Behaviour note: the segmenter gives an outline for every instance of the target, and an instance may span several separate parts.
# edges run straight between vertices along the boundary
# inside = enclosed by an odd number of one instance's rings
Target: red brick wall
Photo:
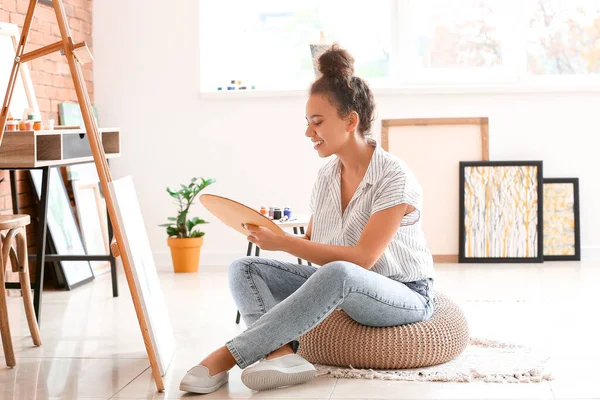
[[[28,64],[41,114],[43,119],[54,119],[58,125],[58,104],[64,102],[78,102],[67,62],[59,52],[32,61]],[[38,4],[34,17],[27,45],[25,51],[27,52],[61,40],[54,10],[51,6]],[[85,41],[93,53],[92,30],[92,0],[64,0],[65,9],[74,43]],[[35,251],[35,205],[28,174],[24,171],[20,171],[17,175],[21,213],[32,214],[32,223],[27,232],[30,244],[29,251]],[[0,0],[0,21],[15,24],[22,29],[29,4],[29,0]],[[0,184],[0,214],[12,213],[11,193],[8,172],[0,171],[0,178],[5,176],[5,181]],[[93,63],[89,63],[83,66],[83,72],[87,88],[93,103],[93,76],[92,69]],[[0,94],[0,104],[4,99],[5,93]]]
[[[32,61],[28,64],[40,110],[43,119],[54,119],[58,125],[58,104],[62,102],[77,102],[76,95],[66,60],[59,52]],[[61,40],[53,7],[39,4],[36,9],[25,52],[27,52]],[[92,33],[92,0],[64,0],[65,10],[67,15],[72,37],[75,42],[85,41],[93,52]],[[30,0],[0,0],[0,21],[13,23],[22,28]],[[83,72],[87,88],[93,101],[93,78],[92,69],[93,63],[89,63],[83,66]],[[4,92],[0,96],[4,99]]]

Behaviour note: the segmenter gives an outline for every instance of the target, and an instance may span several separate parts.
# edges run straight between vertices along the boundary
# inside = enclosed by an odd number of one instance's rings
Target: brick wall
[[[59,52],[31,61],[28,65],[33,83],[35,92],[43,119],[53,119],[59,124],[58,111],[58,104],[64,102],[78,102],[66,60]],[[34,17],[25,52],[27,52],[61,40],[60,34],[56,20],[54,9],[50,6],[38,4]],[[92,0],[64,0],[65,9],[74,42],[86,41],[93,55],[92,29]],[[35,251],[35,199],[29,180],[29,174],[25,171],[18,171],[17,176],[17,185],[19,193],[21,212],[32,215],[32,223],[28,230],[29,251]],[[29,0],[0,0],[0,21],[15,24],[22,29],[29,4]],[[5,177],[4,183],[0,183],[0,214],[12,213],[11,193],[8,172],[0,171],[0,177]],[[83,66],[83,72],[87,88],[93,103],[93,78],[92,69],[93,63],[89,63]],[[4,99],[5,91],[0,92],[0,104]]]
[[[58,124],[58,103],[65,102],[76,102],[76,95],[65,58],[58,53],[56,53],[32,61],[28,63],[40,110],[44,119],[55,119]],[[53,8],[39,3],[37,7],[28,40],[28,44],[25,51],[28,52],[60,40],[60,34]],[[73,38],[75,42],[86,41],[93,53],[92,32],[92,0],[64,0],[65,9]],[[22,28],[30,0],[0,0],[0,21],[13,23]],[[93,86],[92,69],[93,63],[89,63],[83,66],[83,72],[88,90],[93,102]]]

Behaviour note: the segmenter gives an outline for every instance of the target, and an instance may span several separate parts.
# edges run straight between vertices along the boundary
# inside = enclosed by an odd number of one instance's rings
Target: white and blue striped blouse
[[[415,210],[404,217],[398,230],[380,258],[373,267],[372,271],[403,282],[410,282],[435,277],[432,255],[427,247],[420,219],[423,201],[422,189],[416,178],[404,162],[385,151],[371,138],[368,143],[376,147],[365,175],[342,216],[341,209],[341,162],[337,156],[320,169],[312,192],[310,204],[313,220],[311,241],[340,246],[355,246],[358,242],[363,230],[371,216],[377,212],[404,203],[411,205]]]

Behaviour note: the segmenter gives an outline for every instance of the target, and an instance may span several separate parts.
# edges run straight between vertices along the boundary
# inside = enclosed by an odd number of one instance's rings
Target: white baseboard
[[[582,247],[581,250],[582,260],[600,260],[600,247],[595,247],[589,246],[587,247]]]

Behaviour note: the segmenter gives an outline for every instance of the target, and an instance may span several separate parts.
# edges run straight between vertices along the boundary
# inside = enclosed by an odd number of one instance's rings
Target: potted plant
[[[207,179],[194,177],[188,186],[181,184],[180,190],[174,190],[167,187],[167,191],[171,197],[175,199],[178,207],[178,212],[177,217],[168,217],[169,223],[160,225],[165,227],[168,237],[167,241],[170,249],[175,272],[197,272],[200,258],[200,251],[203,244],[203,237],[205,233],[195,229],[199,225],[208,223],[206,221],[196,217],[190,218],[188,214],[190,207],[201,190],[216,182],[214,178]]]

